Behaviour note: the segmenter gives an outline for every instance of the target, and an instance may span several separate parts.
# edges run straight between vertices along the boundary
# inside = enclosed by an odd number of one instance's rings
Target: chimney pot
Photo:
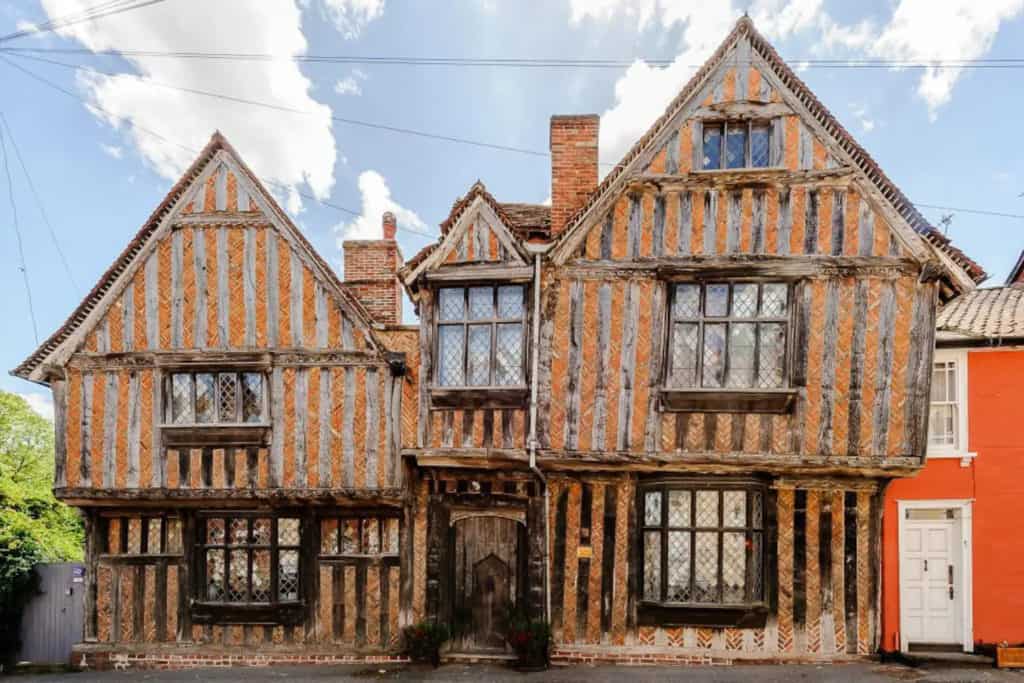
[[[397,228],[396,219],[395,215],[389,211],[383,212],[382,221],[382,225],[383,239],[388,240],[395,240]]]

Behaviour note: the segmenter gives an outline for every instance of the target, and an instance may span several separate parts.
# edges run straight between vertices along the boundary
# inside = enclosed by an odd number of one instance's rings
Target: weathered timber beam
[[[82,507],[108,507],[143,506],[166,507],[170,504],[185,506],[208,506],[212,503],[234,507],[263,503],[280,507],[289,506],[318,505],[357,506],[376,505],[395,507],[402,505],[402,490],[397,488],[377,489],[334,488],[328,489],[295,488],[281,489],[177,489],[157,488],[135,489],[97,489],[77,487],[54,488],[55,497],[69,504]]]
[[[439,282],[463,282],[499,280],[509,282],[529,282],[533,276],[533,270],[531,266],[511,266],[503,264],[458,264],[447,266],[441,266],[435,270],[426,272],[424,276],[428,281]]]
[[[885,459],[734,454],[711,454],[565,453],[546,451],[537,460],[542,469],[553,471],[577,471],[581,470],[602,471],[673,472],[711,474],[731,474],[756,472],[787,475],[873,477],[898,477],[913,476],[924,465],[916,458],[898,457]]]
[[[423,467],[438,467],[492,469],[520,469],[528,467],[528,455],[524,449],[482,449],[478,448],[456,449],[449,449],[427,449],[417,450],[409,449],[403,451],[403,455],[414,457],[418,466]]]
[[[260,212],[237,213],[218,212],[214,213],[203,213],[178,216],[171,225],[172,231],[195,225],[238,226],[251,226],[268,227],[272,223]]]
[[[697,109],[690,118],[697,119],[708,119],[712,120],[725,118],[734,119],[767,119],[795,114],[793,110],[789,105],[779,102],[767,102],[747,101],[733,101],[717,103],[703,106]]]
[[[892,279],[907,275],[918,275],[921,266],[915,261],[908,258],[886,256],[839,256],[817,255],[785,256],[756,254],[641,258],[628,262],[619,262],[606,260],[578,261],[564,267],[563,272],[567,278],[600,279],[656,276],[664,280],[701,281],[723,278],[738,279],[752,279],[775,278],[790,279],[848,277],[867,277],[881,279]]]
[[[791,170],[784,167],[708,170],[693,171],[681,174],[637,173],[630,177],[626,186],[628,190],[641,191],[646,187],[661,191],[682,191],[694,189],[721,188],[736,186],[749,187],[754,186],[785,187],[810,184],[823,184],[828,186],[847,185],[854,179],[854,169],[849,166],[840,166],[835,168]]]
[[[840,477],[801,477],[783,476],[773,482],[773,488],[785,488],[807,490],[836,491],[863,491],[874,492],[879,489],[879,482],[875,479]]]
[[[157,367],[180,368],[265,368],[273,366],[389,366],[388,358],[372,351],[337,351],[289,349],[259,353],[200,350],[184,352],[178,351],[159,351],[108,353],[76,353],[69,361],[68,366],[83,370],[127,369]]]

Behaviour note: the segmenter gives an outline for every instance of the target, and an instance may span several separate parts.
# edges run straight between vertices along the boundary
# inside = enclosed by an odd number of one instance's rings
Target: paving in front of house
[[[1024,670],[1016,671],[979,667],[958,667],[930,664],[915,668],[895,664],[855,663],[828,665],[769,665],[714,667],[646,667],[580,666],[556,668],[540,673],[524,674],[505,667],[455,664],[434,669],[396,666],[375,667],[362,665],[346,666],[242,668],[147,672],[143,671],[111,672],[82,672],[70,674],[50,674],[31,676],[31,683],[112,683],[120,681],[182,682],[189,681],[245,681],[251,683],[266,681],[370,681],[377,680],[418,681],[469,681],[494,682],[531,680],[564,683],[619,683],[623,681],[669,681],[680,680],[702,682],[756,681],[760,683],[799,681],[886,683],[905,681],[917,683],[953,683],[983,681],[1024,681]]]

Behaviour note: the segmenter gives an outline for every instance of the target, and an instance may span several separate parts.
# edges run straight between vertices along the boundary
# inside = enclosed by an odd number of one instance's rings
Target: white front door
[[[961,602],[961,545],[960,520],[947,515],[946,509],[936,510],[912,510],[903,523],[900,544],[900,605],[902,640],[904,648],[916,644],[963,644],[962,623],[958,607]]]

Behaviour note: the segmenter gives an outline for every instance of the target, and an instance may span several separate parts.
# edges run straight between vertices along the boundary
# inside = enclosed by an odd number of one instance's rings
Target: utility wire
[[[363,122],[358,123],[395,132],[415,134],[425,137],[464,144],[481,146],[493,149],[531,154],[535,156],[550,157],[548,153],[480,142],[459,138],[455,139],[445,136]],[[261,102],[161,83],[133,74],[116,74],[129,75],[152,85],[241,103],[270,108],[293,113],[308,114],[309,112],[279,105]],[[62,87],[15,63],[0,51],[0,59],[29,76],[78,100],[87,106],[92,107],[110,114],[95,104],[85,102],[79,95]],[[1024,215],[1001,213],[982,210],[941,206],[914,202],[917,206],[1009,218],[1024,219]],[[26,55],[16,55],[25,58],[78,70],[93,70],[87,67]],[[362,213],[339,206],[300,192],[300,195],[324,205],[357,216]],[[158,138],[194,153],[198,151],[173,142],[161,135],[138,125],[133,121],[133,126]],[[401,230],[433,238],[433,235],[420,231],[399,227]],[[269,184],[289,188],[274,181],[262,179]],[[344,122],[352,122],[352,120],[331,117]],[[601,164],[609,167],[615,164]]]
[[[10,56],[54,65],[75,70],[98,73],[111,77],[128,76],[153,86],[217,99],[290,113],[315,116],[315,112],[267,102],[233,96],[220,93],[164,83],[133,73],[115,73],[91,67],[21,54],[11,54]],[[337,116],[332,114],[331,120],[343,124],[374,129],[460,144],[545,158],[549,156],[548,152],[519,147],[486,142],[465,138],[400,127]]]
[[[489,57],[376,56],[364,55],[278,55],[270,53],[186,51],[115,49],[97,51],[81,48],[10,47],[1,49],[10,52],[49,54],[81,54],[93,56],[146,57],[231,61],[291,61],[303,63],[476,67],[551,68],[623,68],[640,61],[652,66],[667,66],[675,63],[674,59],[637,57],[626,59]],[[812,59],[787,59],[790,64],[798,64],[802,67],[854,69],[862,68],[887,69],[967,68],[1024,68],[1024,58],[936,59],[932,60],[844,59]],[[690,68],[700,68],[701,64],[689,64]]]
[[[73,275],[67,259],[47,214],[44,205],[32,179],[21,153],[12,129],[4,114],[0,110],[0,122],[6,130],[16,157],[20,165],[28,185],[32,193],[44,223],[48,230],[55,249],[59,256],[65,271],[74,289],[80,293],[81,291]]]
[[[4,43],[22,37],[51,32],[74,25],[110,16],[164,2],[166,0],[113,0],[104,3],[100,3],[78,13],[70,14],[1,36],[0,43]]]
[[[25,68],[0,54],[0,60],[33,79],[78,101],[85,106],[104,113],[113,118],[118,118],[113,113],[94,103],[87,102],[78,94],[59,85]],[[265,184],[274,186],[286,191],[294,191],[302,197],[308,199],[326,207],[355,216],[362,216],[361,212],[322,199],[276,180],[260,177],[259,180]],[[170,139],[160,133],[132,121],[131,124],[133,128],[149,135],[165,143],[187,151],[194,155],[198,155],[202,151]],[[402,231],[436,240],[435,234],[398,225],[397,229]]]
[[[27,300],[29,313],[37,346],[39,342],[38,328],[36,320],[23,243],[19,223],[12,178],[9,165],[4,132],[0,127],[0,151],[3,157],[3,162],[12,214],[12,223],[16,236],[19,258],[19,268],[22,274]]]

